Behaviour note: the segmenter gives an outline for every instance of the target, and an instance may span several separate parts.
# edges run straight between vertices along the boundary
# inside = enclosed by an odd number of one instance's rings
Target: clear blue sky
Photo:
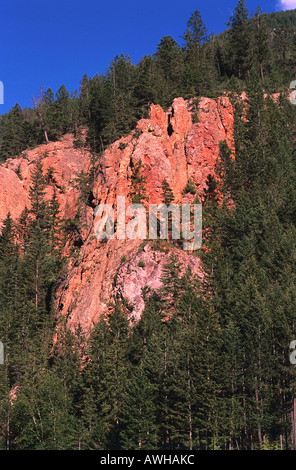
[[[186,23],[192,13],[196,10],[200,11],[204,22],[209,32],[219,33],[225,29],[225,25],[236,6],[237,0],[124,0],[49,0],[1,0],[0,11],[1,18],[0,37],[1,50],[0,79],[4,84],[5,94],[5,104],[0,106],[0,114],[5,113],[18,102],[23,107],[32,106],[32,96],[38,93],[42,84],[46,90],[49,86],[55,92],[64,83],[69,92],[78,89],[80,80],[85,73],[91,77],[96,73],[103,74],[113,58],[121,53],[129,54],[133,62],[137,63],[142,56],[155,52],[158,43],[163,36],[168,35],[174,37],[177,42],[181,43],[180,37],[186,29]],[[259,4],[265,13],[285,9],[284,3],[296,8],[296,0],[247,0],[247,5],[251,14]]]

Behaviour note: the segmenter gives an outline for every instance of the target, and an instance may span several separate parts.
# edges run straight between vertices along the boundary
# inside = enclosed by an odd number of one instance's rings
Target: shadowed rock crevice
[[[168,116],[168,123],[167,132],[169,137],[171,137],[174,131],[173,127],[171,123],[171,119],[172,115],[170,113]]]

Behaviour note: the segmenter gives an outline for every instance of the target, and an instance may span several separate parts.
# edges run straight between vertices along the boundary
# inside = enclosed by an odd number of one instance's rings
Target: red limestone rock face
[[[197,191],[201,197],[205,188],[208,176],[215,174],[215,166],[219,152],[219,143],[225,139],[230,148],[233,148],[233,123],[234,119],[232,107],[228,98],[222,97],[216,101],[206,98],[201,98],[199,104],[198,123],[193,124],[186,137],[186,150],[188,170],[188,176],[198,185]]]
[[[183,196],[183,192],[189,178],[193,180],[198,194],[201,196],[209,174],[213,174],[215,165],[219,152],[219,142],[224,139],[232,147],[233,131],[233,110],[228,98],[223,97],[216,100],[201,98],[199,102],[197,125],[192,123],[190,104],[181,98],[175,99],[170,109],[165,113],[159,105],[151,106],[149,118],[140,120],[134,132],[111,145],[105,152],[103,160],[104,174],[98,176],[93,191],[96,204],[104,203],[115,204],[117,196],[125,196],[129,201],[132,168],[138,160],[142,159],[147,184],[146,188],[150,203],[162,203],[162,184],[164,177],[173,190],[176,204],[189,199]],[[72,269],[58,296],[60,313],[68,318],[68,324],[74,328],[79,324],[86,330],[98,321],[99,317],[108,311],[108,303],[112,297],[123,298],[134,306],[130,318],[138,321],[144,308],[144,300],[142,296],[142,287],[156,289],[160,287],[163,268],[169,256],[153,250],[149,244],[140,252],[141,240],[110,240],[103,242],[94,239],[93,234],[81,249],[82,262]],[[179,250],[178,255],[184,267],[190,265],[195,273],[202,277],[202,267],[198,257]]]
[[[0,227],[2,226],[2,222],[6,217],[9,211],[13,219],[18,219],[20,216],[23,210],[28,203],[27,196],[27,192],[24,187],[20,179],[17,175],[15,171],[8,167],[7,168],[1,165],[0,170]]]
[[[24,209],[30,207],[29,194],[31,182],[31,173],[34,163],[38,160],[42,160],[43,172],[45,176],[54,168],[51,181],[46,190],[46,199],[50,199],[55,187],[60,206],[61,216],[63,219],[72,217],[75,213],[78,194],[72,183],[82,170],[87,171],[90,164],[90,153],[87,151],[73,148],[73,135],[65,135],[60,141],[42,145],[33,150],[24,151],[19,157],[7,159],[5,163],[0,166],[0,225],[3,221],[9,212],[14,220],[18,219]]]
[[[115,142],[106,149],[100,161],[100,168],[93,187],[94,205],[105,203],[115,205],[117,196],[126,196],[126,204],[130,203],[132,167],[141,159],[147,183],[146,192],[150,203],[162,203],[162,181],[166,179],[174,193],[175,203],[192,202],[196,196],[183,193],[190,177],[201,200],[208,176],[214,173],[219,151],[219,142],[225,139],[231,148],[233,144],[233,109],[227,96],[216,99],[199,98],[196,123],[192,124],[193,104],[180,98],[174,100],[170,109],[166,112],[158,105],[151,105],[149,118],[140,120],[132,134]],[[87,211],[85,235],[77,260],[69,260],[68,273],[59,287],[56,298],[57,313],[67,318],[68,325],[73,329],[79,325],[88,333],[100,317],[108,312],[108,304],[113,297],[126,300],[134,306],[130,319],[139,319],[144,307],[142,288],[158,289],[161,285],[163,267],[167,262],[169,254],[153,250],[149,242],[142,251],[142,240],[119,240],[115,238],[107,241],[96,240],[94,230],[96,220],[93,216],[93,209],[88,206]],[[16,159],[10,159],[0,166],[0,222],[5,218],[9,209],[13,218],[17,219],[24,208],[29,205],[30,171],[35,160],[41,157],[45,173],[51,166],[55,169],[54,180],[48,191],[48,195],[56,187],[63,218],[72,217],[75,212],[78,193],[71,183],[83,169],[86,173],[90,164],[90,152],[73,148],[73,137],[68,135],[58,142],[41,146],[36,149],[25,152]],[[178,249],[178,257],[184,267],[190,265],[194,273],[202,277],[202,267],[198,256]]]
[[[181,274],[183,274],[186,268],[190,267],[192,273],[202,278],[202,267],[199,258],[177,249],[168,249],[166,252],[154,250],[148,243],[141,252],[135,253],[131,259],[123,264],[117,272],[115,293],[118,298],[127,300],[129,304],[133,307],[131,317],[132,321],[138,321],[140,318],[145,306],[145,302],[143,296],[143,288],[148,289],[148,292],[155,291],[163,287],[162,278],[165,266],[169,261],[170,256],[173,254],[177,256],[182,268]]]

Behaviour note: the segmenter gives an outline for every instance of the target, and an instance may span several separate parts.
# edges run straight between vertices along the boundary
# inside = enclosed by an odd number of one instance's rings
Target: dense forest
[[[46,185],[50,184],[40,162],[33,167],[30,193],[31,209],[23,213],[20,221],[13,221],[8,213],[0,238],[0,337],[5,345],[5,363],[0,368],[0,449],[96,449],[219,450],[296,449],[296,369],[289,362],[289,343],[296,338],[296,160],[295,156],[296,120],[295,108],[284,96],[294,76],[296,53],[296,11],[266,15],[259,8],[251,19],[244,0],[239,0],[225,32],[217,37],[207,32],[198,10],[189,18],[181,46],[170,36],[162,38],[154,55],[144,58],[135,66],[127,56],[116,57],[104,75],[82,78],[80,91],[71,95],[63,85],[55,96],[51,90],[40,90],[32,109],[21,109],[18,104],[0,120],[0,157],[4,161],[25,149],[72,132],[80,146],[80,128],[88,128],[87,143],[95,155],[116,139],[132,130],[137,120],[145,116],[152,102],[168,107],[175,97],[218,96],[225,91],[248,93],[247,112],[233,94],[235,113],[235,161],[225,141],[221,143],[216,179],[209,180],[203,203],[204,223],[204,245],[200,253],[206,273],[204,280],[197,279],[189,269],[182,275],[178,260],[172,256],[163,273],[163,287],[148,297],[140,321],[131,327],[126,314],[127,306],[115,301],[110,303],[108,321],[101,319],[87,340],[80,329],[72,333],[56,314],[53,301],[56,286],[66,269],[67,261],[60,256],[70,228],[59,216],[59,207],[55,193],[48,204],[44,199]],[[268,95],[281,92],[277,103]],[[53,345],[52,339],[56,330],[59,334]]]

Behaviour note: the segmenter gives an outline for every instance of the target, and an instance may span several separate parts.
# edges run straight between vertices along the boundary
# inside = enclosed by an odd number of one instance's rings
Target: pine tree
[[[123,428],[120,434],[123,449],[128,450],[146,450],[157,449],[157,439],[156,400],[156,392],[157,386],[152,379],[153,371],[153,364],[149,353],[144,345],[144,350],[139,364],[132,369],[132,374],[127,383],[124,399],[124,404],[122,416]]]
[[[238,78],[242,79],[247,76],[249,61],[250,38],[248,16],[248,11],[245,0],[238,0],[237,6],[235,8],[232,16],[230,17],[228,25],[230,27],[229,34],[229,45],[232,58],[233,73],[235,73]]]
[[[173,192],[166,179],[165,178],[162,182],[162,200],[164,204],[169,205],[174,201],[174,196]]]
[[[86,124],[90,124],[91,115],[90,114],[90,99],[89,80],[87,74],[85,74],[82,79],[81,81],[79,103],[79,109],[81,123],[82,122]]]
[[[197,9],[190,17],[187,23],[187,28],[184,37],[187,49],[194,48],[198,50],[203,43],[207,40],[207,30],[204,24],[199,11]]]
[[[58,90],[56,94],[56,99],[54,103],[55,123],[55,127],[56,135],[59,137],[64,134],[70,130],[71,110],[71,102],[69,93],[63,84]]]
[[[254,19],[255,24],[254,45],[254,51],[255,59],[258,64],[261,81],[264,82],[264,65],[267,65],[271,58],[270,50],[269,46],[268,41],[269,32],[264,18],[262,10],[258,7],[255,14]]]
[[[45,178],[43,173],[43,169],[41,160],[37,160],[34,167],[31,172],[31,184],[29,194],[30,201],[31,205],[31,209],[30,211],[34,218],[33,226],[39,225],[42,229],[45,229],[47,225],[47,209],[45,199],[44,201],[46,183]]]
[[[131,190],[130,190],[132,202],[134,204],[140,204],[147,200],[146,189],[146,178],[144,172],[144,166],[140,158],[134,165],[132,169],[131,182]]]
[[[14,405],[12,413],[11,422],[13,437],[13,441],[12,449],[45,450],[68,450],[75,449],[74,443],[75,429],[75,418],[72,412],[72,403],[68,391],[59,378],[51,371],[46,371],[35,376],[34,381],[28,380],[24,381],[19,393],[18,399]]]
[[[159,69],[164,79],[164,85],[161,96],[161,102],[164,107],[169,106],[174,97],[182,93],[182,79],[183,59],[181,49],[175,40],[170,36],[164,36],[161,40],[157,47],[157,51],[155,55],[158,69]]]
[[[127,319],[120,306],[116,304],[112,313],[109,318],[109,325],[103,318],[94,329],[91,336],[88,349],[90,358],[89,364],[86,370],[86,383],[94,390],[99,419],[102,426],[103,431],[100,435],[101,441],[96,445],[104,449],[120,449],[120,434],[123,426],[122,419],[122,412],[124,404],[124,399],[128,374],[128,365],[126,356],[129,327]]]

